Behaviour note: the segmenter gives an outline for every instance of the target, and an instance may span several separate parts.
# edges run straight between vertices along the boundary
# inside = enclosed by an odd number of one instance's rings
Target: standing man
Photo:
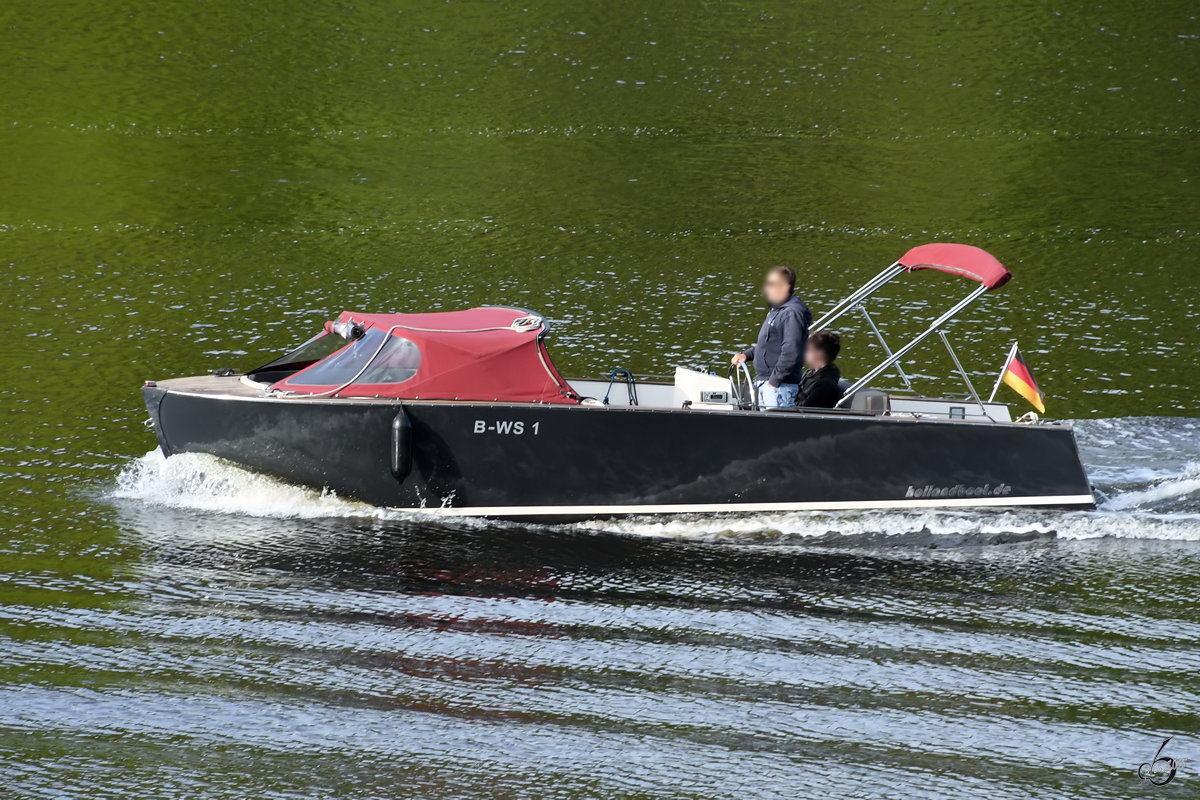
[[[803,370],[803,360],[812,318],[810,310],[794,293],[796,272],[788,266],[777,266],[769,269],[764,282],[763,293],[769,305],[769,311],[759,333],[757,343],[742,353],[735,354],[730,362],[735,365],[751,360],[755,364],[760,408],[787,408],[794,407]]]

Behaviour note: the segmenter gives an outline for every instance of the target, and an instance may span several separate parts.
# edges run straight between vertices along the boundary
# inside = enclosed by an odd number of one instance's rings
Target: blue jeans
[[[777,387],[772,387],[768,382],[757,382],[759,404],[760,408],[794,408],[799,388],[799,384],[781,384]]]

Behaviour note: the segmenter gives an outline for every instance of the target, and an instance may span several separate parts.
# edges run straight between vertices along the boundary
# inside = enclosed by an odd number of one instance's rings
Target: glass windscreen
[[[296,378],[294,384],[310,386],[338,386],[352,380],[362,371],[355,382],[361,384],[399,383],[410,379],[416,374],[422,357],[416,344],[405,338],[392,336],[378,329],[372,329],[345,349],[334,354]]]
[[[327,357],[348,344],[345,338],[323,332],[313,337],[297,348],[270,362],[246,373],[251,380],[273,383],[283,379]]]

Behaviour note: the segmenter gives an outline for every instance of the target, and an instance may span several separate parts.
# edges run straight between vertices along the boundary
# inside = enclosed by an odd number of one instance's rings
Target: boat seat
[[[870,413],[874,415],[884,415],[890,411],[890,399],[889,395],[881,391],[869,388],[864,388],[855,392],[850,399],[849,408]]]
[[[848,405],[842,407],[862,412],[866,412],[876,415],[882,415],[888,413],[890,409],[890,398],[886,393],[869,388],[863,388],[854,393]],[[839,387],[844,395],[852,387],[853,382],[843,377],[839,382]]]

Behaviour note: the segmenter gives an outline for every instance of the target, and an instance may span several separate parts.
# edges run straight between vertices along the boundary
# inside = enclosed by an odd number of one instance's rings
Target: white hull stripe
[[[932,508],[963,508],[1041,506],[1092,506],[1095,498],[1090,494],[1074,495],[991,498],[948,498],[865,501],[751,503],[605,505],[454,507],[408,509],[422,513],[455,517],[590,516],[700,513],[883,510],[894,510]]]

